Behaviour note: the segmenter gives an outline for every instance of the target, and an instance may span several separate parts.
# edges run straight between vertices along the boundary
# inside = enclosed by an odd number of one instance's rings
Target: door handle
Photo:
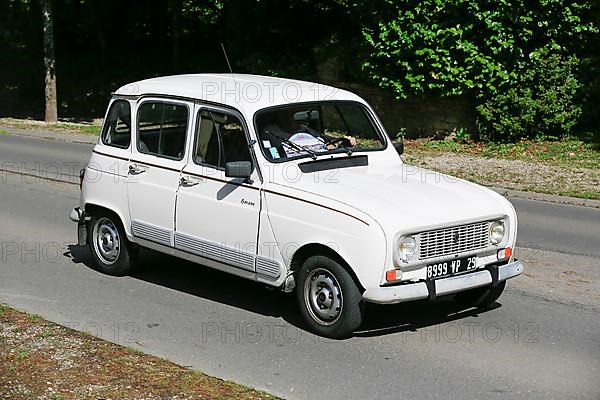
[[[199,184],[201,182],[199,181],[194,179],[189,176],[182,176],[180,179],[180,186],[194,186]]]
[[[141,166],[137,164],[132,164],[130,165],[129,166],[129,173],[135,175],[143,173],[147,171],[147,167]]]

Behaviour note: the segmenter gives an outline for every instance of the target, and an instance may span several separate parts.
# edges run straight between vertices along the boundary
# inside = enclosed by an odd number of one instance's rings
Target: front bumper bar
[[[478,287],[489,285],[496,285],[500,282],[519,275],[523,272],[524,268],[520,261],[515,261],[504,265],[489,267],[486,269],[470,273],[436,280],[427,282],[419,282],[393,286],[379,287],[367,289],[363,294],[363,298],[370,302],[384,304],[398,303],[407,301],[430,298],[434,299],[438,296],[450,294]]]
[[[90,218],[85,214],[86,213],[79,208],[81,207],[77,207],[72,209],[68,218],[73,222],[77,223],[78,227],[77,231],[78,233],[78,245],[82,246],[87,244],[87,222]]]

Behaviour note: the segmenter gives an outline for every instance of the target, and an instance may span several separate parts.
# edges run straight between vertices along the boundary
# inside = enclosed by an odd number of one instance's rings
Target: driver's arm
[[[333,136],[330,136],[324,133],[319,132],[305,124],[302,124],[300,128],[296,131],[299,132],[303,131],[309,133],[314,136],[323,139],[325,143],[329,143],[337,139],[343,139],[341,138],[337,138]],[[356,139],[353,137],[348,135],[343,137],[348,142],[343,146],[348,147],[355,147],[357,143]],[[342,144],[338,142],[338,145],[328,145],[328,149],[333,149],[338,147]]]

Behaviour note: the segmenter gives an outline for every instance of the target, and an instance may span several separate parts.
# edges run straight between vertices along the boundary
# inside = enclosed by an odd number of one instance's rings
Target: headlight
[[[490,226],[489,235],[490,233],[490,239],[492,243],[492,244],[497,245],[503,240],[505,232],[505,226],[503,221],[494,221]]]
[[[407,262],[415,255],[417,246],[416,241],[413,237],[405,237],[400,240],[398,249],[400,258],[403,262]]]

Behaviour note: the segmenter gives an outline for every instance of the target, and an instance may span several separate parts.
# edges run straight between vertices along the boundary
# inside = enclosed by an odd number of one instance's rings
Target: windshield
[[[350,155],[355,151],[378,150],[385,148],[385,141],[365,107],[358,102],[335,102],[331,101],[288,105],[267,109],[256,114],[256,125],[263,152],[269,160],[279,162],[298,157],[309,157],[316,159],[319,155],[340,152]]]

